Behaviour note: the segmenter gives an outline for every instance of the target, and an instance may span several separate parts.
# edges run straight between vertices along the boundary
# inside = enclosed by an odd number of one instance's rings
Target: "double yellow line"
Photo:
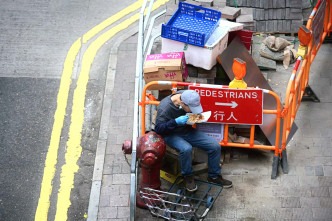
[[[102,34],[95,40],[91,43],[83,55],[81,69],[74,92],[70,126],[69,131],[69,138],[67,142],[67,151],[65,155],[65,163],[62,167],[60,178],[60,187],[58,195],[55,219],[60,221],[67,220],[67,215],[68,209],[71,204],[70,199],[71,190],[74,186],[74,175],[79,169],[77,162],[79,159],[82,151],[81,142],[81,135],[84,119],[84,107],[87,84],[89,80],[89,74],[92,63],[99,49],[116,34],[135,22],[139,19],[139,13],[136,14]],[[92,38],[106,28],[126,15],[137,10],[142,6],[143,0],[139,0],[93,28],[84,35],[83,39],[79,38],[73,43],[68,53],[65,61],[59,90],[57,98],[57,108],[54,117],[54,121],[49,148],[46,158],[44,171],[39,200],[35,216],[35,221],[47,221],[50,204],[50,198],[52,191],[52,183],[56,169],[57,160],[60,138],[67,106],[69,91],[71,83],[71,77],[73,72],[74,62],[82,46],[82,39],[85,44]],[[154,3],[152,10],[154,10],[170,0],[159,0]]]

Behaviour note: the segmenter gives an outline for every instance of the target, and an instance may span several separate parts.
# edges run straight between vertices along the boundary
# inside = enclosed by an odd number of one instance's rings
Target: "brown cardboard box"
[[[181,82],[186,79],[188,74],[184,54],[184,52],[172,52],[174,53],[156,54],[148,55],[143,68],[145,82],[146,84],[152,81],[174,81]],[[148,88],[148,90],[167,90],[173,87],[170,85],[153,85]]]

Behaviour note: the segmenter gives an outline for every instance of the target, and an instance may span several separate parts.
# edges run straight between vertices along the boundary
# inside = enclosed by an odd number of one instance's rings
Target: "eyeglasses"
[[[181,97],[180,95],[180,99],[185,106],[189,106],[183,102],[181,98]]]

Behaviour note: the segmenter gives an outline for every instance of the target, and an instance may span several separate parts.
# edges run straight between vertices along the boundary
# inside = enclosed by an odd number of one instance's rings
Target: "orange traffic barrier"
[[[326,36],[329,36],[332,31],[332,0],[323,1],[319,0],[312,12],[307,23],[306,27],[300,27],[299,34],[298,34],[301,44],[298,51],[299,56],[291,75],[287,88],[285,98],[285,104],[282,110],[279,97],[272,91],[263,89],[264,93],[268,93],[275,98],[277,105],[277,110],[267,110],[263,109],[263,114],[275,114],[277,118],[276,127],[275,145],[259,145],[254,143],[255,125],[251,125],[250,134],[250,140],[248,144],[228,142],[228,124],[224,124],[224,138],[220,144],[221,146],[225,146],[246,148],[272,150],[274,151],[274,156],[272,166],[272,171],[271,178],[275,180],[279,163],[281,159],[281,165],[284,173],[288,173],[288,168],[286,148],[286,143],[289,135],[302,99],[308,86],[309,80],[310,67],[318,51]],[[140,105],[141,107],[141,135],[145,134],[145,105],[157,105],[160,103],[154,97],[146,92],[151,85],[172,85],[173,91],[174,93],[176,90],[176,86],[188,86],[192,85],[199,86],[201,84],[182,82],[158,81],[154,81],[149,83],[143,88]],[[320,22],[314,24],[315,17],[319,15],[321,19],[316,20],[323,22],[323,28],[317,33],[319,29],[316,29]],[[319,42],[315,41],[315,36],[319,36]],[[283,119],[283,126],[281,130],[281,119]],[[281,135],[281,148],[279,141]],[[149,100],[146,99],[147,96]]]
[[[309,76],[311,64],[312,64],[318,51],[326,36],[329,36],[332,30],[332,0],[321,1],[318,1],[311,14],[307,23],[306,27],[300,27],[298,35],[301,43],[301,47],[305,47],[305,53],[301,56],[299,56],[294,68],[286,90],[285,105],[282,114],[283,119],[282,144],[282,152],[281,159],[283,159],[283,154],[286,154],[286,143],[292,126],[295,120],[297,112],[300,106],[301,102],[306,90],[309,86]],[[317,33],[318,25],[322,25],[322,30]],[[318,22],[312,22],[316,19],[319,21],[323,22],[323,25]],[[319,42],[315,41],[315,36],[319,38]],[[287,159],[283,162],[287,165]],[[284,172],[288,173],[288,168]]]
[[[228,142],[228,124],[224,124],[224,139],[220,142],[219,142],[221,146],[225,146],[247,148],[256,149],[273,150],[275,159],[273,163],[273,170],[276,170],[278,165],[279,159],[280,154],[281,156],[281,150],[279,146],[280,132],[281,117],[282,113],[280,100],[276,93],[272,91],[263,89],[263,92],[271,95],[275,98],[277,105],[277,110],[267,110],[263,109],[263,114],[274,114],[277,116],[276,129],[276,136],[275,145],[265,145],[255,144],[254,141],[255,125],[251,125],[250,136],[250,143],[248,144]],[[145,121],[146,105],[159,105],[159,101],[151,100],[147,100],[146,97],[147,92],[146,92],[151,85],[172,85],[173,89],[173,92],[175,92],[177,86],[204,86],[204,84],[193,83],[181,82],[159,81],[149,82],[143,89],[142,94],[142,99],[140,103],[141,107],[141,127],[142,135],[146,134],[145,133]],[[273,177],[271,178],[275,178],[277,171],[272,171]],[[229,88],[226,86],[222,86],[222,88]],[[252,87],[247,89],[253,89]],[[258,87],[254,89],[259,89]]]

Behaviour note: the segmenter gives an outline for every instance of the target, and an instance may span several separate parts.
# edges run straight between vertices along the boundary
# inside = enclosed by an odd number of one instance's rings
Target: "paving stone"
[[[109,203],[110,197],[109,195],[102,195],[100,196],[99,205],[101,207],[107,207],[111,205]]]
[[[222,207],[225,206],[225,205],[218,207],[213,207],[210,211],[207,216],[204,220],[208,221],[223,220],[234,220],[236,216],[236,210],[230,210],[226,208]]]
[[[130,218],[130,207],[118,207],[118,211],[117,218]]]
[[[303,24],[303,20],[292,20],[291,25],[291,32],[297,33],[299,31],[299,27]]]
[[[302,22],[302,10],[300,9],[294,8],[290,8],[290,12],[289,19],[296,20],[301,20]]]
[[[123,163],[121,169],[122,167],[122,171],[120,171],[124,174],[126,174],[130,173],[130,164],[129,166],[127,162],[125,163]],[[131,158],[127,157],[129,163],[130,161],[131,163]]]
[[[290,7],[290,1],[286,0],[285,5],[285,7]]]
[[[197,68],[198,74],[198,78],[215,78],[216,76],[216,66],[215,66],[210,70],[206,70],[201,68]]]
[[[103,175],[102,184],[103,188],[105,185],[105,187],[113,185],[112,184],[112,178],[113,180],[112,175]]]
[[[129,195],[116,195],[111,197],[110,198],[110,205],[111,205],[113,206],[109,208],[114,208],[120,206],[118,207],[125,206],[129,206]]]
[[[284,197],[311,197],[311,188],[307,187],[300,187],[296,188],[292,187],[293,188],[287,187],[283,187],[285,188],[277,188],[273,189],[274,195],[274,196],[279,197],[279,196]]]
[[[327,176],[332,176],[332,166],[323,166],[324,170],[324,175]]]
[[[253,15],[251,14],[246,14],[244,15],[240,15],[240,16],[236,18],[236,22],[241,23],[253,22],[254,21],[253,19]]]
[[[286,28],[285,28],[287,32],[291,31],[291,22],[292,21],[288,20],[286,22]],[[287,11],[286,12],[287,14]],[[286,16],[287,18],[287,15]]]
[[[266,20],[266,23],[269,18],[269,9],[264,9],[264,20]]]
[[[316,176],[301,176],[303,177],[299,177],[300,187],[317,187],[319,186],[318,177]]]
[[[315,175],[318,176],[324,176],[324,171],[322,166],[315,166]]]
[[[302,197],[300,198],[301,208],[317,208],[321,207],[320,204],[320,202],[321,198],[319,197]]]
[[[311,209],[313,210],[313,218],[319,220],[331,220],[332,215],[332,211],[331,208],[315,208]]]
[[[278,20],[277,23],[277,28],[278,26],[277,30],[281,32],[283,32],[283,25],[282,20]]]
[[[128,176],[124,176],[124,174],[113,174],[113,184],[130,184],[130,176],[126,175]]]
[[[274,31],[276,31],[277,33],[278,29],[278,21],[276,20],[273,21],[273,25]]]
[[[268,19],[271,20],[273,19],[274,15],[274,9],[270,9],[272,8],[268,9]],[[269,20],[269,22],[270,22],[270,21]]]
[[[255,8],[260,8],[260,0],[255,0]]]
[[[332,156],[332,154],[330,150],[324,147],[317,147],[313,148],[314,150],[314,156],[322,156],[320,157],[327,156]]]
[[[313,166],[307,166],[305,167],[306,175],[307,176],[314,176],[315,175],[315,171]]]
[[[302,1],[300,0],[289,0],[289,7],[294,8],[302,8]]]
[[[236,215],[236,219],[239,220],[243,220],[247,219],[252,220],[250,219],[267,220],[275,220],[276,214],[276,210],[274,209],[263,209],[265,210],[259,209],[249,209],[246,208],[242,209],[237,209]]]
[[[198,77],[198,72],[197,67],[195,67],[191,65],[187,65],[188,73],[189,77]]]
[[[236,19],[241,13],[241,9],[240,8],[230,7],[225,7],[220,10],[221,14],[221,18],[229,19],[232,20]]]
[[[256,29],[258,31],[264,31],[265,29],[265,21],[258,21],[260,22],[256,22],[256,26],[257,24]]]
[[[330,197],[329,190],[329,188],[327,187],[312,187],[311,190],[311,196],[314,197]]]
[[[254,9],[253,12],[253,17],[255,21],[256,19],[256,21],[260,19],[259,17],[260,15],[258,9]]]
[[[192,0],[186,0],[186,4],[187,3],[198,6],[202,6],[200,2]]]
[[[119,195],[120,193],[120,185],[115,185],[107,186],[103,185],[101,191],[101,195]]]
[[[121,165],[114,165],[112,166],[113,170],[113,174],[121,173],[122,172],[121,169]]]
[[[313,218],[313,213],[311,209],[307,208],[293,208],[292,215],[292,219],[295,220],[312,220]]]
[[[117,214],[117,208],[115,207],[100,207],[99,210],[98,214],[98,218],[100,218],[105,219],[105,218],[109,219],[116,218]]]
[[[286,1],[288,0],[277,0],[276,4],[276,8],[285,8],[286,6]]]
[[[231,208],[236,209],[245,208],[244,201],[244,197],[238,197],[232,196],[226,197],[224,196],[222,200],[223,204],[228,206],[231,210]]]
[[[266,26],[267,24],[266,31],[269,32],[273,32],[274,31],[273,26],[273,20],[268,20],[270,21],[266,21]]]
[[[291,18],[290,11],[291,9],[290,8],[286,8],[286,12],[285,19],[290,19]]]
[[[230,0],[228,2],[227,0],[227,5],[233,7],[235,7],[234,1]]]
[[[281,200],[281,207],[284,208],[300,208],[301,206],[300,202],[300,198],[298,197],[282,197]]]
[[[120,185],[120,195],[129,195],[130,193],[130,185],[129,184],[123,185],[124,184]]]
[[[319,164],[325,165],[332,166],[332,157],[315,157],[314,161],[316,165]]]
[[[273,0],[272,3],[272,8],[277,8],[277,1],[279,0]]]
[[[241,15],[252,15],[253,13],[253,8],[241,8]]]
[[[291,208],[277,208],[276,211],[276,220],[288,220],[292,219],[292,217],[293,209]]]
[[[282,184],[287,186],[290,187],[298,187],[299,185],[299,180],[298,180],[299,178],[298,177],[290,176],[286,176],[281,178],[281,182]]]
[[[332,198],[320,198],[320,207],[325,208],[332,208]]]

